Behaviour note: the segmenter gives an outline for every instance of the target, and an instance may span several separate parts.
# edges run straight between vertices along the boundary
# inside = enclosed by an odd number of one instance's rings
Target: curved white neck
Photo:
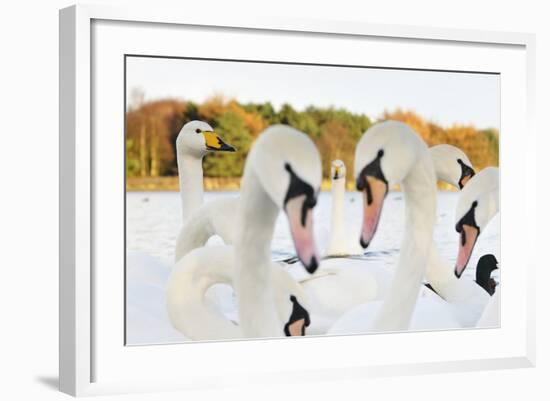
[[[233,278],[233,268],[232,263],[234,251],[231,247],[225,246],[198,249],[193,259],[187,261],[184,269],[178,269],[169,281],[167,289],[167,303],[171,321],[178,330],[193,340],[206,340],[243,338],[240,328],[232,322],[220,311],[204,303],[205,293],[212,285],[223,283],[231,285]],[[208,263],[202,262],[206,256]]]
[[[344,223],[345,219],[345,178],[340,178],[332,181],[331,198],[332,198],[331,215],[330,238],[328,248],[326,254],[329,255],[342,255],[349,252],[345,235]]]
[[[203,202],[203,179],[202,156],[199,156],[178,151],[177,154],[177,159],[181,202],[183,223],[187,220],[189,216],[201,206]]]
[[[410,321],[418,296],[428,259],[428,255],[432,241],[433,229],[435,221],[436,199],[436,188],[431,157],[425,152],[401,184],[405,200],[406,227],[403,238],[399,259],[394,278],[389,291],[374,322],[373,327],[374,331],[398,331],[408,329]]]
[[[242,180],[241,197],[237,220],[237,231],[235,247],[236,293],[238,301],[239,321],[244,337],[268,337],[284,335],[283,330],[283,325],[278,317],[270,275],[271,257],[271,244],[276,220],[280,210],[264,190],[256,174],[249,170],[246,170]]]
[[[434,155],[432,155],[432,159],[437,179],[442,181],[458,189],[458,179],[461,177],[455,177],[455,171],[453,171],[453,167],[457,168],[450,163],[456,163],[455,161],[451,161],[447,159],[442,160]]]
[[[480,316],[491,297],[486,291],[473,280],[459,279],[454,274],[453,266],[441,256],[434,242],[432,242],[426,274],[426,279],[438,294],[448,303],[453,306],[455,316],[464,327],[470,327],[475,325]]]

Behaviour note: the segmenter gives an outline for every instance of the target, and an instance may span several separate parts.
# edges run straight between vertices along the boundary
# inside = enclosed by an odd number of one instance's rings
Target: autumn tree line
[[[204,175],[208,177],[240,177],[249,150],[253,142],[266,127],[278,123],[290,125],[309,135],[319,149],[323,162],[323,174],[326,179],[330,173],[330,161],[338,158],[344,161],[350,172],[352,170],[355,145],[363,133],[375,122],[391,119],[406,123],[419,133],[429,146],[446,143],[459,147],[468,155],[476,169],[498,165],[499,149],[499,132],[493,128],[480,129],[469,125],[456,125],[444,127],[425,119],[412,111],[398,110],[385,112],[379,120],[373,121],[366,115],[353,113],[343,109],[310,106],[300,111],[285,103],[278,111],[269,102],[245,104],[215,96],[200,104],[190,101],[168,99],[140,103],[128,109],[126,116],[126,169],[128,177],[164,177],[177,175],[176,150],[175,146],[177,135],[184,124],[192,120],[202,120],[210,124],[223,139],[237,148],[237,153],[213,153],[204,159]]]

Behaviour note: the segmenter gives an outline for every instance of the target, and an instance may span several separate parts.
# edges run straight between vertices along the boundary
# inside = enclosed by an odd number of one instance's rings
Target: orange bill
[[[458,255],[455,267],[455,277],[460,278],[466,267],[468,263],[472,253],[475,244],[479,235],[479,228],[464,224],[460,233],[461,238],[459,244]]]
[[[360,239],[360,243],[363,248],[367,248],[375,235],[381,214],[382,208],[387,191],[387,184],[381,180],[371,176],[365,176],[365,189],[363,192],[363,200],[364,210],[363,221]]]
[[[463,188],[468,182],[472,177],[472,175],[466,175],[462,177],[459,184],[460,188]]]
[[[318,268],[319,259],[315,243],[313,231],[313,209],[305,205],[306,195],[300,195],[289,200],[286,204],[285,210],[287,215],[293,240],[298,257],[308,272],[313,273]]]

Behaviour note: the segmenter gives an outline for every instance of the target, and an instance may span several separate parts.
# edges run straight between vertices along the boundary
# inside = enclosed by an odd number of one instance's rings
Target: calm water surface
[[[174,192],[129,192],[127,196],[127,251],[139,251],[155,257],[168,264],[173,262],[175,241],[181,227],[181,211],[179,194]],[[398,254],[404,227],[404,203],[402,193],[392,191],[385,203],[378,231],[366,255],[369,262],[393,264]],[[438,192],[437,223],[435,229],[434,239],[441,254],[454,265],[458,247],[458,235],[454,230],[454,222],[455,206],[458,199],[458,192]],[[469,265],[464,275],[471,278],[475,277],[475,264],[480,256],[487,253],[494,253],[500,261],[499,235],[500,231],[499,216],[497,215],[482,234],[479,239]],[[314,218],[317,241],[321,250],[327,245],[329,234],[331,198],[329,192],[322,192],[319,197],[318,205],[315,209]],[[289,232],[288,224],[284,214],[280,214],[276,225],[272,249],[273,260],[289,257],[295,254]],[[345,214],[350,240],[358,240],[362,214],[360,192],[347,192]],[[205,201],[221,197],[235,196],[234,192],[206,192]]]

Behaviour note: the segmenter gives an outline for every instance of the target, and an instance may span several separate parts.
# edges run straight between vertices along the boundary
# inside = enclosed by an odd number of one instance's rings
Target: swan
[[[468,263],[478,237],[485,227],[500,210],[499,185],[499,169],[495,167],[487,167],[478,173],[464,189],[457,206],[455,218],[456,223],[455,229],[460,235],[458,254],[455,269],[456,278],[460,278]],[[500,319],[500,286],[498,286],[493,295],[485,306],[477,322],[476,327],[493,327],[498,326]]]
[[[494,256],[489,254],[480,258],[486,265],[479,277],[479,280],[483,283],[487,283],[487,287],[486,289],[491,295],[491,291],[493,291],[491,299],[485,308],[476,326],[481,328],[498,327],[500,323],[500,305],[501,299],[500,290],[501,292],[500,286],[496,286],[496,284],[492,278],[490,278],[490,272],[498,267],[498,262]],[[476,282],[478,279],[476,276]]]
[[[431,286],[444,300],[448,302],[453,311],[454,316],[460,321],[462,327],[474,327],[490,300],[491,294],[473,280],[463,280],[459,279],[465,267],[463,260],[468,260],[478,235],[498,211],[498,168],[488,167],[473,176],[460,192],[456,209],[455,228],[461,235],[459,254],[454,271],[451,265],[441,257],[434,243],[431,250],[426,277]],[[468,247],[466,256],[465,247]]]
[[[183,221],[185,222],[189,216],[201,206],[203,202],[203,172],[202,163],[204,156],[211,152],[220,151],[235,152],[235,148],[222,140],[214,131],[210,125],[202,121],[195,120],[187,123],[181,128],[176,140],[176,147],[179,182]]]
[[[336,256],[359,255],[363,253],[361,248],[354,242],[350,243],[348,234],[344,224],[345,220],[345,203],[346,181],[346,167],[343,161],[337,159],[332,161],[331,166],[331,217],[329,242],[325,256]]]
[[[490,299],[490,294],[481,286],[473,280],[458,280],[465,266],[459,270],[455,267],[454,272],[452,265],[442,258],[434,244],[433,243],[430,253],[428,266],[426,270],[426,279],[436,293],[449,303],[454,315],[462,327],[473,327],[479,319]],[[495,206],[498,202],[498,169],[489,166],[470,178],[460,192],[456,208],[455,229],[470,233],[471,229],[468,225],[464,228],[462,222],[470,222],[469,217],[465,217],[470,209],[475,208],[472,204],[482,204],[476,211],[478,220],[483,222],[482,226],[475,227],[476,237],[482,231],[498,210]],[[468,244],[472,245],[469,251],[470,255],[476,239],[468,237]],[[459,186],[448,180],[452,185]],[[439,172],[437,178],[441,178]],[[454,156],[447,159],[452,160]]]
[[[202,121],[195,120],[187,123],[181,128],[176,140],[176,147],[183,225],[177,238],[175,252],[177,260],[195,246],[189,245],[189,241],[193,244],[198,243],[202,246],[201,239],[205,242],[213,234],[219,234],[226,243],[231,243],[231,227],[225,224],[225,219],[218,219],[216,213],[199,213],[198,217],[201,221],[190,226],[206,225],[211,229],[211,233],[204,241],[205,233],[199,241],[192,234],[187,232],[186,224],[193,215],[197,213],[203,203],[204,192],[203,187],[203,174],[202,161],[207,154],[213,152],[235,152],[235,148],[222,140],[214,131],[210,125]],[[218,201],[208,209],[214,212],[218,209]],[[223,201],[234,205],[235,200],[230,198]]]
[[[319,154],[313,142],[304,134],[288,126],[276,125],[265,130],[252,147],[246,161],[242,181],[240,200],[235,211],[237,224],[234,235],[234,246],[199,248],[191,251],[178,261],[170,277],[167,288],[167,306],[172,325],[187,336],[199,339],[257,337],[273,337],[305,333],[305,328],[309,323],[307,312],[307,301],[304,297],[300,286],[276,263],[272,262],[270,248],[276,219],[281,209],[286,213],[298,257],[308,272],[314,273],[320,263],[313,235],[313,212],[321,181],[321,166]],[[205,307],[202,301],[202,294],[213,282],[229,282],[234,288],[238,305],[238,326],[215,310]]]
[[[359,243],[365,248],[369,246],[376,232],[384,201],[391,185],[400,183],[405,199],[405,212],[406,226],[396,269],[391,285],[383,300],[359,305],[340,318],[329,330],[329,334],[372,331],[399,331],[409,329],[414,310],[418,300],[432,241],[433,230],[435,222],[436,196],[436,179],[433,163],[427,146],[415,132],[407,125],[397,121],[387,121],[374,125],[368,129],[357,144],[355,155],[355,172],[357,189],[363,193],[363,220]]]
[[[472,280],[458,280],[453,273],[452,265],[442,258],[434,242],[430,250],[429,260],[426,272],[426,277],[431,289],[446,301],[453,312],[454,317],[459,321],[461,327],[469,327],[474,326],[489,299],[488,293]],[[459,202],[469,192],[480,192],[484,191],[482,180],[476,179],[476,174],[469,159],[462,150],[451,145],[443,144],[429,148],[436,173],[437,179],[444,181],[458,189],[462,189],[459,195]],[[469,187],[469,191],[463,192],[465,187]]]
[[[447,144],[441,144],[430,147],[428,150],[432,158],[437,180],[441,180],[457,189],[462,189],[475,174],[473,166],[467,155],[460,148]],[[447,286],[452,279],[452,275],[449,274],[450,269],[445,262],[437,253],[437,249],[433,244],[430,253],[430,260],[427,267],[426,276],[428,282],[426,287],[440,296],[447,294]],[[436,285],[437,289],[433,287],[432,282]]]
[[[498,262],[495,256],[491,254],[486,254],[481,257],[478,261],[476,268],[476,278],[475,282],[486,291],[489,295],[493,295],[495,292],[497,284],[495,280],[491,276],[492,271],[498,269]]]
[[[470,258],[475,244],[480,234],[490,221],[499,211],[500,198],[499,197],[499,169],[495,167],[487,167],[474,176],[461,192],[455,215],[455,229],[460,236],[459,247],[455,268],[455,275],[459,279],[466,267]]]
[[[460,149],[454,146],[446,144],[440,144],[429,148],[437,178],[437,179],[445,182],[461,190],[475,174],[475,171],[471,162],[466,154]]]

